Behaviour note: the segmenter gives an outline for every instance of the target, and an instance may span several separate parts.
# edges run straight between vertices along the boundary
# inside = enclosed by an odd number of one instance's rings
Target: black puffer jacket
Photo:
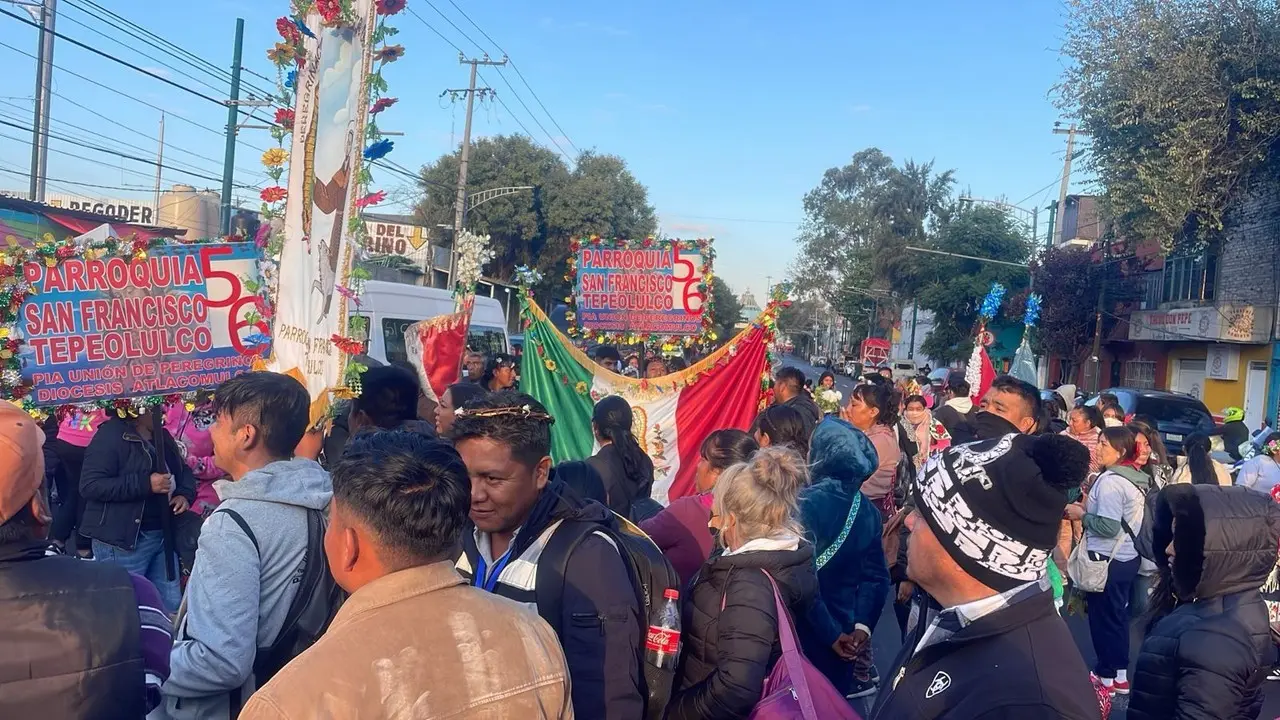
[[[1155,504],[1153,547],[1163,581],[1182,602],[1150,630],[1141,648],[1133,680],[1128,716],[1131,720],[1199,720],[1258,717],[1262,706],[1261,684],[1275,659],[1267,612],[1258,590],[1276,562],[1280,525],[1280,507],[1267,496],[1241,487],[1173,485],[1161,491]],[[1171,567],[1166,551],[1172,537],[1176,551]],[[1152,602],[1159,603],[1159,589]]]
[[[818,595],[812,546],[802,541],[797,550],[765,550],[713,557],[700,571],[683,610],[684,652],[676,683],[676,692],[668,705],[667,720],[736,720],[747,717],[761,698],[764,681],[781,655],[777,614],[772,589],[764,570],[776,580],[783,600],[792,616],[803,618]]]

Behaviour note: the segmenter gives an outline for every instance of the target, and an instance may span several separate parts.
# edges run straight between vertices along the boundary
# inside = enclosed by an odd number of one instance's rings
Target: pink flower
[[[387,98],[383,97],[375,101],[370,110],[370,114],[377,114],[392,106],[397,103],[398,99],[396,98]]]
[[[371,193],[357,200],[355,204],[359,208],[363,208],[380,203],[386,198],[386,191],[376,191],[378,192]]]
[[[280,35],[287,43],[295,45],[301,43],[301,34],[291,18],[287,17],[281,17],[276,20],[276,27]]]

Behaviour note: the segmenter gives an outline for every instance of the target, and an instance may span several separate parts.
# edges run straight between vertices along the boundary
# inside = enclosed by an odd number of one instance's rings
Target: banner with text
[[[650,240],[639,242],[593,240],[572,243],[571,270],[576,268],[574,287],[577,321],[587,335],[624,336],[688,337],[704,335],[710,329],[704,311],[712,258],[710,241]]]
[[[250,243],[157,246],[141,258],[103,257],[72,257],[53,263],[27,262],[22,271],[32,289],[20,309],[16,328],[25,339],[19,352],[22,378],[33,386],[32,399],[39,406],[85,403],[104,399],[168,394],[208,389],[248,369],[269,340],[265,323],[251,323],[246,320],[255,310],[256,295],[246,292],[244,280],[257,280],[257,249]]]
[[[298,70],[295,85],[297,96],[288,179],[283,246],[280,259],[271,369],[297,377],[306,386],[312,399],[311,420],[315,423],[325,415],[331,402],[330,393],[341,386],[348,355],[333,340],[347,335],[352,266],[357,249],[353,236],[360,222],[357,205],[367,116],[368,81],[375,16],[375,0],[352,0],[353,25],[327,26],[314,7],[305,21],[316,37],[306,36],[306,63]]]

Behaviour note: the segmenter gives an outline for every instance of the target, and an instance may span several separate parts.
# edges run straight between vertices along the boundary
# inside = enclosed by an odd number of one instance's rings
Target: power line
[[[506,79],[500,71],[499,75],[511,90],[517,100],[535,123],[551,141],[556,148],[558,152],[572,163],[575,159],[564,151],[554,136],[545,128],[537,117],[528,107],[523,100]],[[511,112],[495,92],[494,96],[504,108]],[[483,76],[478,74],[481,80],[487,84],[489,82]],[[527,127],[526,132],[528,133]]]
[[[232,73],[224,69],[128,19],[90,0],[67,0],[77,9],[148,45],[156,45],[176,60],[210,76],[219,82],[230,83]],[[257,93],[270,98],[273,94],[243,82],[242,84]],[[86,8],[81,3],[92,6],[97,12]],[[273,85],[276,81],[263,77]]]
[[[487,53],[486,49],[479,43],[472,38],[464,31],[460,28],[434,4],[429,0],[423,0],[428,5],[456,31],[463,36],[466,40],[474,45],[483,53]]]
[[[710,216],[690,215],[660,212],[658,214],[665,218],[676,218],[706,220],[725,222],[766,224],[775,224],[797,226],[803,224],[801,221],[737,218]]]
[[[405,10],[439,37],[442,41],[451,46],[461,54],[465,55],[465,51],[459,46],[443,34],[418,14],[412,7],[406,6]]]
[[[516,72],[520,80],[529,91],[543,111],[571,147],[577,152],[581,152],[553,116],[525,78],[514,60],[510,60],[509,54],[453,0],[447,0],[455,9],[500,52],[507,56],[512,69]]]
[[[44,29],[37,23],[7,10],[0,8],[0,13],[20,21],[43,32],[49,32],[55,37],[154,79],[190,94],[220,106],[227,107],[228,101],[217,99],[150,71],[137,65],[114,56],[106,52],[54,30]],[[251,115],[244,108],[236,107],[237,112],[244,115]]]
[[[49,133],[49,137],[73,145],[134,161],[186,175],[212,181],[221,182],[222,178],[212,175],[206,175],[199,172],[171,166],[146,157],[132,155],[115,150],[100,147],[77,140]],[[0,119],[0,125],[29,132],[34,129],[29,125],[23,125]],[[251,186],[241,184],[236,187],[248,189],[256,189]],[[22,143],[20,139],[4,136],[17,141]],[[80,157],[70,153],[64,153],[76,157]],[[90,160],[82,157],[80,159]]]

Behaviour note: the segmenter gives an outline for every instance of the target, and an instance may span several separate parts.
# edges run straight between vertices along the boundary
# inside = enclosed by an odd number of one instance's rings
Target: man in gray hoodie
[[[256,371],[229,380],[217,389],[213,408],[216,420],[210,431],[217,465],[231,477],[214,485],[223,503],[203,524],[193,570],[179,615],[169,678],[163,687],[168,715],[175,720],[231,718],[254,690],[253,665],[258,648],[270,646],[282,628],[302,574],[307,548],[307,511],[327,508],[333,491],[329,475],[313,460],[293,457],[308,424],[310,399],[305,387],[289,376]],[[236,520],[236,514],[249,527],[258,547]]]

